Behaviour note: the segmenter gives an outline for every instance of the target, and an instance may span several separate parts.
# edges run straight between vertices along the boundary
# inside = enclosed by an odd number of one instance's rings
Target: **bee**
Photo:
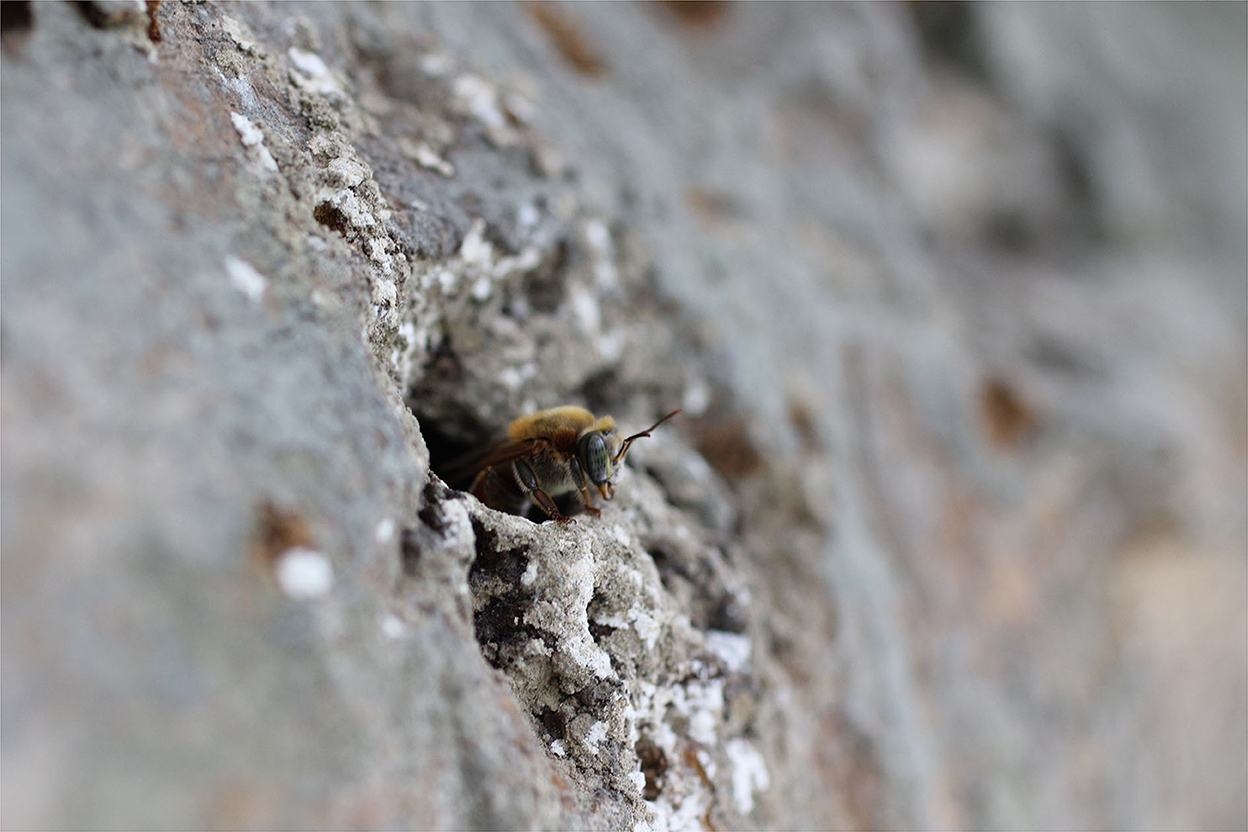
[[[589,515],[601,514],[593,501],[593,490],[605,500],[611,500],[614,494],[615,479],[633,442],[644,437],[664,422],[681,412],[679,408],[663,417],[645,430],[622,439],[611,416],[595,417],[589,410],[576,406],[563,406],[544,410],[517,419],[510,424],[507,437],[451,464],[447,482],[451,485],[468,483],[468,491],[492,508],[517,511],[530,499],[555,521],[566,525],[574,521],[560,511],[553,498],[575,492]]]

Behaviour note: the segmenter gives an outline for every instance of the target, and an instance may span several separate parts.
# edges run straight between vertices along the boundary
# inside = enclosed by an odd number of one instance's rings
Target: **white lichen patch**
[[[472,74],[464,74],[456,77],[451,86],[455,107],[461,113],[475,117],[485,126],[493,130],[501,130],[506,124],[506,117],[500,105],[498,90],[495,86],[479,76]]]
[[[277,173],[277,161],[273,160],[273,156],[265,145],[265,132],[255,125],[247,116],[230,111],[230,120],[237,131],[243,146],[247,148],[247,155],[252,157],[262,169],[272,173]]]
[[[651,804],[655,819],[652,828],[657,832],[687,832],[694,830],[701,832],[706,828],[703,819],[710,807],[711,796],[705,789],[697,789],[688,794],[679,796],[663,793],[657,801]]]
[[[231,120],[234,126],[237,131],[244,146],[250,147],[263,143],[264,135],[262,131],[258,128],[247,118],[241,114],[231,111]]]
[[[584,334],[592,336],[598,334],[601,328],[601,311],[596,296],[583,286],[579,284],[573,284],[569,290],[569,301],[577,325]]]
[[[249,29],[243,23],[228,15],[222,15],[221,20],[222,28],[240,50],[246,53],[256,55],[262,54],[263,50],[259,49]]]
[[[688,735],[696,741],[705,745],[714,745],[717,741],[717,728],[722,718],[724,707],[723,689],[724,684],[722,679],[712,679],[706,682],[692,681],[672,689],[672,707],[676,713],[688,718]]]
[[[360,160],[346,156],[341,156],[331,160],[326,166],[327,179],[332,186],[338,188],[355,188],[371,177],[372,173],[369,167]]]
[[[638,610],[632,612],[635,631],[645,644],[647,650],[653,650],[662,631],[662,627],[654,617],[645,612]]]
[[[351,227],[360,230],[368,229],[379,224],[378,219],[370,209],[362,203],[357,195],[352,190],[345,189],[335,192],[325,201],[339,210]]]
[[[485,221],[478,218],[473,223],[461,244],[459,252],[459,257],[463,264],[470,267],[476,267],[481,270],[488,270],[493,260],[493,246],[485,237]]]
[[[449,269],[442,269],[434,274],[444,291],[451,292],[463,277],[470,281],[470,296],[479,302],[487,301],[493,294],[495,283],[532,270],[541,263],[541,253],[536,247],[527,247],[514,256],[498,256],[494,246],[485,236],[486,226],[484,220],[477,218],[462,241],[456,258],[459,263],[453,263]]]
[[[328,96],[343,96],[345,90],[319,55],[296,47],[292,47],[287,51],[293,67],[290,77],[295,84],[306,91]]]
[[[469,513],[467,508],[462,500],[450,500],[442,503],[443,517],[443,537],[449,546],[458,549],[472,548],[475,543],[475,535]]]
[[[587,631],[576,634],[564,639],[561,644],[561,648],[572,661],[589,670],[598,678],[609,678],[612,674],[612,667],[609,655],[597,645]]]
[[[706,648],[713,655],[721,660],[728,671],[734,673],[740,673],[748,667],[751,653],[751,644],[748,636],[709,629],[704,635]]]
[[[235,288],[253,302],[259,302],[263,297],[267,289],[268,279],[253,266],[246,261],[233,255],[227,255],[224,265],[228,276]]]
[[[406,136],[400,136],[397,141],[398,148],[403,154],[423,167],[434,171],[448,178],[455,176],[455,169],[453,165],[441,156],[426,142],[418,141]]]
[[[371,296],[372,301],[375,306],[384,307],[388,307],[393,306],[397,299],[397,287],[393,281],[383,278],[378,278],[373,281]]]
[[[595,218],[585,223],[584,234],[592,259],[592,269],[598,289],[612,290],[618,287],[618,269],[615,263],[615,248],[610,231],[605,223]]]
[[[219,69],[214,67],[215,73],[224,86],[237,96],[242,109],[249,112],[255,112],[259,107],[259,102],[255,91],[247,77],[243,76],[235,77],[228,77]]]
[[[536,364],[529,362],[517,367],[505,367],[499,373],[499,381],[505,387],[511,390],[518,390],[537,374]]]
[[[521,576],[521,584],[526,587],[531,587],[536,580],[538,572],[537,559],[532,559],[528,563],[524,572]]]
[[[325,596],[332,588],[334,581],[332,566],[325,554],[307,547],[292,547],[279,556],[275,563],[274,569],[279,585],[288,597],[297,600],[313,600]]]
[[[591,753],[595,755],[599,754],[599,745],[604,738],[605,740],[607,733],[607,725],[600,721],[596,721],[590,728],[584,738],[584,744]]]
[[[630,623],[630,619],[618,614],[600,614],[594,617],[594,623],[599,625],[618,629],[622,629],[628,627]]]
[[[763,757],[748,741],[739,738],[728,741],[725,746],[725,751],[732,765],[732,780],[734,801],[737,809],[742,815],[747,815],[753,810],[755,794],[767,790],[770,785],[770,777]]]
[[[619,543],[626,548],[631,548],[634,544],[634,539],[632,534],[624,527],[618,524],[614,524],[606,530],[612,539]]]

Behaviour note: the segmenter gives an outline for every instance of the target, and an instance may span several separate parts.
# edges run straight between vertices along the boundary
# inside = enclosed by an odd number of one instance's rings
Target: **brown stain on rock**
[[[274,503],[266,500],[260,503],[257,508],[257,527],[252,539],[252,554],[255,559],[264,564],[271,564],[289,549],[296,547],[315,548],[314,539],[306,519],[299,513],[278,508]]]
[[[699,433],[697,448],[710,465],[729,482],[743,478],[757,471],[762,465],[762,457],[750,436],[744,421],[734,418],[706,426]]]
[[[1014,385],[999,377],[991,376],[984,379],[979,390],[979,407],[990,439],[995,447],[1002,449],[1016,449],[1034,433],[1040,424],[1034,410],[1019,394]]]
[[[668,11],[682,24],[691,29],[706,31],[713,28],[723,20],[728,13],[729,5],[725,0],[660,0],[659,5]]]
[[[579,24],[559,8],[558,4],[545,0],[526,3],[526,9],[531,18],[545,31],[564,60],[581,74],[592,77],[596,77],[604,73],[605,65],[600,53],[594,46]]]

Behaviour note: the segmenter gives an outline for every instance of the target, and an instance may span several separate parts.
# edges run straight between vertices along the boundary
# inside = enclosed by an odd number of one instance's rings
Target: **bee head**
[[[582,469],[590,481],[602,494],[605,499],[611,499],[613,492],[613,480],[615,472],[615,466],[618,456],[614,457],[610,445],[610,440],[616,438],[613,431],[591,431],[578,440],[577,455]]]
[[[614,421],[604,416],[604,422],[599,422],[603,429],[590,431],[581,436],[576,445],[576,460],[584,474],[599,491],[606,501],[613,497],[615,476],[633,442],[640,438],[651,436],[649,432],[682,411],[678,409],[665,416],[649,428],[623,439],[619,437],[614,426]]]

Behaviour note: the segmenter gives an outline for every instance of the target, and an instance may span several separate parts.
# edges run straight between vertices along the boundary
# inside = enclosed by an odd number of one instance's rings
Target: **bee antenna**
[[[664,416],[648,428],[623,440],[620,451],[612,461],[612,465],[622,462],[632,443],[639,438],[649,437],[654,429],[669,419],[682,412],[682,409],[678,408]]]

